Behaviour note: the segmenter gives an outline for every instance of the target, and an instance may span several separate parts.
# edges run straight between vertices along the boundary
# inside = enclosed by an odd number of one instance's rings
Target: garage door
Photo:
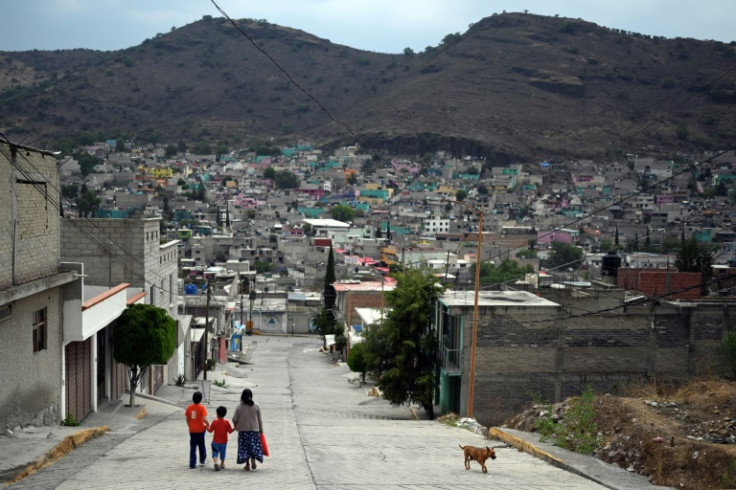
[[[91,338],[81,342],[73,342],[67,345],[65,350],[66,360],[65,374],[66,384],[66,413],[74,416],[77,421],[81,421],[91,410]]]

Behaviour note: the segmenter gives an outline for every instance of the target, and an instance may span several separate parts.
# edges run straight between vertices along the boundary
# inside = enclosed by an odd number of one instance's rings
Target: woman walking
[[[261,464],[263,461],[263,449],[261,444],[260,435],[263,431],[260,406],[253,401],[253,394],[251,390],[246,388],[241,395],[241,402],[235,410],[232,418],[233,424],[238,433],[238,441],[237,464],[245,464],[244,470],[248,471],[257,467],[256,460]]]

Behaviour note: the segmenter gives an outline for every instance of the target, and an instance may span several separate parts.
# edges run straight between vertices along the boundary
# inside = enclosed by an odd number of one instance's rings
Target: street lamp
[[[473,415],[474,395],[475,362],[477,339],[478,315],[479,290],[480,286],[480,272],[481,264],[482,240],[483,212],[463,202],[447,199],[443,199],[443,201],[461,205],[468,209],[477,215],[479,219],[476,262],[473,319],[470,366],[467,417],[472,419]]]

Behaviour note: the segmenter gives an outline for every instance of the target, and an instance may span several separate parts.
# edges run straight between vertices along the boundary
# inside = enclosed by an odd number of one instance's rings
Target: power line
[[[255,42],[253,38],[238,25],[214,0],[210,0],[215,7],[234,27],[240,33],[260,52],[279,70],[287,77],[288,81],[309,98],[333,121],[342,126],[351,136],[356,136],[351,128],[344,122],[338,119],[314,96],[304,88],[291,76],[289,72],[278,63],[268,52]]]
[[[124,257],[114,253],[113,245],[117,247],[134,265],[141,266],[143,270],[149,272],[158,279],[164,280],[168,278],[145,266],[145,263],[140,260],[129,252],[122,246],[118,244],[113,240],[109,239],[110,248],[103,243],[87,229],[80,226],[75,219],[66,216],[62,216],[71,224],[88,238],[104,252],[108,254],[111,260],[120,264],[127,269],[132,276],[139,278],[145,287],[147,282],[145,277],[136,271],[136,267],[131,267],[130,263],[126,263]],[[0,148],[0,151],[17,170],[27,179],[31,182],[34,182],[32,176],[27,173],[25,169],[14,163],[14,159]],[[63,207],[60,201],[53,199],[48,193],[38,188],[38,185],[34,185],[37,189],[53,207],[63,213]],[[20,151],[21,156],[30,167],[36,172],[40,174],[39,169]],[[99,232],[104,235],[105,232],[98,227],[94,220],[84,217],[83,219],[87,222]],[[149,281],[151,286],[159,288],[163,292],[174,294],[174,292],[164,288],[152,281]],[[14,146],[1,131],[0,135],[11,147]],[[59,189],[50,183],[45,183],[54,190],[61,196]]]

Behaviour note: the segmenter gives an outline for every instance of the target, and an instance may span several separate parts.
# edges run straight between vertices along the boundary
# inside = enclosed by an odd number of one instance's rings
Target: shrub
[[[598,428],[595,422],[594,395],[592,389],[589,385],[579,398],[573,399],[559,422],[555,422],[550,409],[547,414],[536,422],[535,427],[541,435],[541,441],[552,440],[557,446],[583,454],[591,454],[597,449],[601,442],[601,437],[598,433]]]
[[[65,419],[62,420],[61,423],[62,426],[69,426],[71,427],[80,425],[80,423],[78,422],[73,414],[68,414]]]

